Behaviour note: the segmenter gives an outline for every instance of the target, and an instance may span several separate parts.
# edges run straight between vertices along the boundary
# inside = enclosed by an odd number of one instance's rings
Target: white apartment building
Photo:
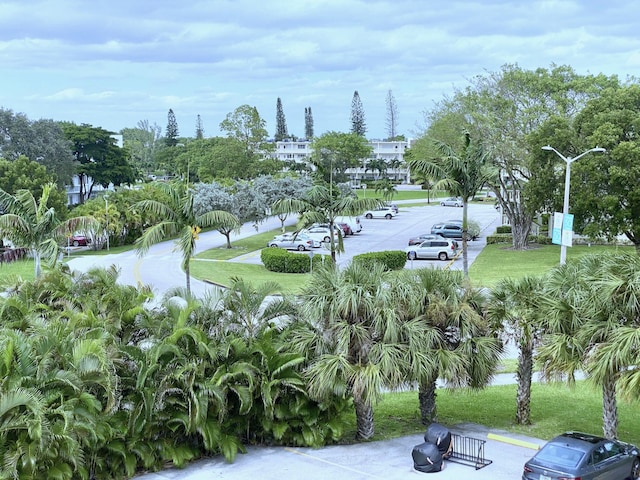
[[[410,183],[410,172],[404,161],[405,151],[414,143],[411,139],[407,141],[390,141],[373,139],[368,141],[373,150],[369,158],[362,160],[362,167],[348,169],[346,173],[350,176],[352,185],[358,187],[362,180],[376,180],[379,176],[379,171],[368,169],[367,165],[370,160],[382,160],[388,165],[386,177],[402,183]],[[312,153],[311,140],[301,139],[303,140],[287,140],[275,142],[276,146],[274,155],[278,160],[287,161],[306,162]]]

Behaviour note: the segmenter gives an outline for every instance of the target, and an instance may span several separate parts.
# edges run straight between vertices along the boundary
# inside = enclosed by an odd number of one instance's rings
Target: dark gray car
[[[609,480],[638,479],[640,472],[640,461],[638,448],[634,445],[589,434],[577,432],[568,432],[556,437],[543,446],[541,450],[530,460],[524,464],[523,480],[554,480],[578,478],[585,480]]]

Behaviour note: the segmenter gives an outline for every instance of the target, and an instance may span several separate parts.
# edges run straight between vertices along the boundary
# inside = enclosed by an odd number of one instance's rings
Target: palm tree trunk
[[[40,277],[41,273],[41,262],[40,253],[35,249],[36,248],[32,249],[32,253],[34,260],[35,278],[36,278]]]
[[[465,278],[468,278],[468,231],[467,208],[467,202],[466,198],[463,198],[463,230],[462,234],[463,264],[463,273]]]
[[[185,270],[186,280],[186,287],[187,293],[190,297],[191,291],[190,272],[189,263],[190,263],[188,258],[184,269]]]
[[[529,343],[520,344],[517,373],[516,423],[520,425],[528,425],[531,423],[530,416],[530,407],[531,389],[533,365],[533,346]]]
[[[372,438],[374,434],[374,428],[373,407],[369,404],[359,399],[354,398],[354,403],[356,415],[356,424],[357,428],[356,435],[356,440],[368,440]]]
[[[436,386],[436,382],[437,378],[433,378],[419,385],[419,405],[421,416],[421,420],[424,425],[428,425],[436,421],[437,421]]]
[[[604,381],[602,386],[603,390],[603,433],[606,438],[615,439],[617,438],[618,417],[617,414],[616,387],[614,376],[608,376]]]

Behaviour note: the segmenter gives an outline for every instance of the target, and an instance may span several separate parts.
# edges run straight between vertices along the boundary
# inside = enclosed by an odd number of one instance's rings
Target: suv
[[[437,259],[445,261],[455,257],[458,252],[458,244],[455,240],[442,238],[438,240],[427,240],[418,245],[413,245],[406,248],[407,257],[409,260],[420,259]]]
[[[431,229],[431,234],[438,234],[442,236],[447,238],[451,238],[462,239],[463,233],[462,224],[448,222],[444,223],[434,224]]]

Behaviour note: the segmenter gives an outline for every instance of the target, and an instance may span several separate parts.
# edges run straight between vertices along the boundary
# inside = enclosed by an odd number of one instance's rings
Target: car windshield
[[[561,445],[555,444],[548,444],[536,454],[536,459],[542,462],[564,467],[572,468],[576,467],[584,455],[583,451],[578,450]]]

